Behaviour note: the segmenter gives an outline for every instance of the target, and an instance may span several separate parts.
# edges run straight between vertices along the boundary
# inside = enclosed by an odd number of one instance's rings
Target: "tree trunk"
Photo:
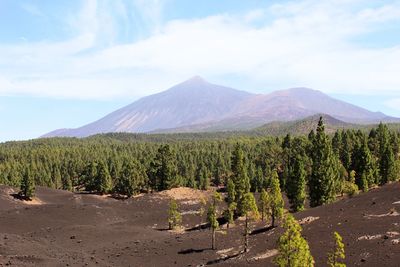
[[[276,214],[272,213],[272,227],[275,227],[275,215]]]
[[[215,244],[215,230],[213,227],[212,232],[212,250],[215,250],[216,249]]]
[[[262,208],[262,222],[264,222],[264,208]]]
[[[245,253],[248,252],[248,217],[246,212],[245,228],[245,238],[244,251]]]

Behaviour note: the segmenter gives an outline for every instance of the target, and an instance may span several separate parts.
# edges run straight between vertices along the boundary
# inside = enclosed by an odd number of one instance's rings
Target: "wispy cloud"
[[[32,15],[37,16],[42,16],[44,15],[40,9],[35,5],[31,3],[25,2],[24,2],[20,4],[20,7],[27,12]]]
[[[336,93],[377,94],[400,94],[399,64],[400,60],[400,44],[372,48],[367,45],[369,39],[389,24],[400,24],[400,6],[396,1],[385,4],[377,4],[365,7],[358,0],[324,1],[298,1],[281,4],[240,14],[223,14],[194,19],[163,21],[163,11],[166,1],[133,0],[134,12],[131,5],[117,0],[111,7],[108,1],[87,0],[78,14],[69,18],[69,23],[76,31],[76,38],[62,42],[42,42],[26,45],[8,46],[0,45],[0,67],[1,72],[0,81],[0,94],[25,94],[79,98],[104,98],[146,95],[195,74],[200,74],[209,77],[222,77],[228,74],[237,74],[252,83],[268,88],[275,89],[293,86],[305,86]],[[139,13],[152,29],[149,36],[129,43],[119,43],[117,38],[121,27],[130,20],[131,16]],[[363,42],[355,42],[358,37],[368,38]]]

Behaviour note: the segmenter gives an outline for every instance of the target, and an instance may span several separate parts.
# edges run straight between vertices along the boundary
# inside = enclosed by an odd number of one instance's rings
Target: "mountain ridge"
[[[400,120],[378,112],[372,112],[357,106],[331,97],[319,91],[304,87],[299,87],[276,91],[268,94],[255,94],[211,83],[199,76],[195,76],[162,92],[142,98],[103,117],[96,121],[75,129],[59,129],[46,134],[42,137],[64,136],[73,137],[84,137],[96,134],[112,132],[152,133],[173,132],[180,132],[242,130],[256,128],[273,121],[294,121],[317,114],[326,114],[344,122],[363,124],[376,123],[382,121],[395,122]]]

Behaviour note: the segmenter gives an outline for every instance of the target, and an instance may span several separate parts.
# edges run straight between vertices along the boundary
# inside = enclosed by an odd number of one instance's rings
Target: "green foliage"
[[[306,174],[309,194],[314,206],[335,200],[336,194],[346,191],[356,193],[355,182],[365,191],[372,185],[386,183],[400,178],[399,134],[388,129],[393,126],[381,125],[368,133],[361,127],[362,131],[348,130],[339,130],[332,138],[324,133],[320,124],[316,135],[314,131],[308,136],[289,136],[284,143],[284,138],[246,133],[182,134],[155,135],[118,133],[100,135],[82,139],[72,138],[59,138],[41,139],[19,142],[9,142],[0,144],[0,183],[12,186],[19,186],[28,167],[35,185],[79,191],[83,190],[96,193],[117,192],[128,195],[151,190],[158,191],[177,186],[186,186],[205,189],[209,185],[226,185],[229,203],[237,203],[236,215],[242,215],[242,196],[250,191],[260,192],[264,188],[271,192],[272,178],[274,170],[279,170],[280,187],[289,197],[291,203],[302,203],[304,183],[300,174],[295,170],[303,170]],[[295,168],[298,156],[303,163],[304,168]],[[353,168],[356,172],[353,181],[347,176]],[[200,170],[208,175],[198,175]]]
[[[244,214],[244,206],[243,208],[244,195],[250,191],[250,183],[246,167],[245,166],[244,154],[240,144],[237,144],[234,151],[232,155],[232,171],[233,175],[232,179],[235,185],[235,202],[238,203],[238,214]]]
[[[101,194],[105,194],[110,192],[112,189],[112,182],[110,174],[108,168],[105,164],[106,163],[101,162],[98,167],[98,170],[96,178],[94,182],[94,187],[97,192]]]
[[[234,203],[236,198],[236,194],[235,185],[231,178],[229,178],[227,184],[227,204]]]
[[[72,181],[70,175],[67,173],[66,173],[63,178],[62,181],[62,188],[63,190],[72,191],[73,189]]]
[[[390,181],[396,180],[395,167],[395,156],[393,150],[393,146],[398,148],[398,144],[392,144],[389,131],[387,126],[381,123],[378,127],[376,131],[376,137],[378,141],[378,145],[379,149],[378,154],[379,167],[380,177],[380,184],[384,184]]]
[[[355,172],[355,182],[359,189],[363,190],[364,192],[368,191],[368,188],[373,185],[375,181],[374,174],[374,166],[371,153],[368,146],[366,138],[363,138],[362,143],[357,145],[353,152],[352,161],[352,168]]]
[[[345,181],[343,187],[343,192],[351,197],[358,194],[359,190],[357,185],[351,182],[347,181]]]
[[[209,207],[207,215],[207,220],[210,225],[210,227],[212,231],[212,249],[215,249],[215,232],[219,227],[219,225],[217,213],[217,203],[221,201],[222,201],[222,196],[217,192],[215,192],[212,203]]]
[[[267,214],[270,203],[270,199],[265,189],[262,189],[261,193],[260,194],[259,203],[261,214],[261,218],[263,222],[265,218],[266,213]]]
[[[164,145],[159,148],[157,153],[150,167],[150,171],[151,183],[152,188],[160,191],[169,189],[173,187],[177,186],[177,179],[178,173],[175,153],[172,151],[169,145]]]
[[[253,194],[249,192],[243,196],[242,205],[242,210],[246,218],[245,219],[245,234],[244,232],[245,237],[244,252],[247,252],[249,247],[248,243],[249,237],[249,220],[254,219],[252,220],[257,220],[259,217],[258,207],[257,206],[256,201]]]
[[[227,222],[227,228],[229,228],[229,225],[233,223],[234,221],[234,213],[237,207],[237,204],[235,202],[231,202],[233,203],[228,204],[228,208],[225,210],[223,215],[225,219]]]
[[[342,238],[337,232],[334,232],[334,235],[333,235],[335,243],[335,247],[332,252],[328,254],[328,266],[331,267],[346,267],[346,264],[340,262],[345,259],[345,247],[343,243]]]
[[[271,182],[269,208],[272,219],[272,227],[276,226],[275,225],[275,221],[278,219],[282,218],[284,210],[284,203],[281,192],[280,187],[278,175],[276,171],[274,171],[272,175]]]
[[[21,182],[19,195],[23,198],[27,200],[31,200],[35,193],[35,183],[33,177],[29,168],[26,168],[25,172],[22,178]]]
[[[306,177],[307,175],[302,157],[298,155],[294,160],[292,168],[291,177],[287,182],[287,194],[293,211],[296,212],[304,210],[304,206],[306,197]]]
[[[302,228],[292,215],[287,214],[284,222],[285,233],[279,238],[278,247],[279,253],[275,260],[276,265],[282,267],[309,267],[314,266],[314,260],[310,252],[309,246],[306,240],[301,235]]]
[[[114,188],[114,192],[120,194],[130,197],[138,193],[145,188],[145,184],[147,179],[147,175],[145,171],[140,164],[136,161],[128,161],[126,160],[123,164],[121,172],[117,180],[116,184]]]
[[[180,226],[182,221],[182,217],[180,212],[179,211],[179,207],[176,201],[177,200],[171,199],[169,206],[168,215],[169,230],[173,230]]]
[[[338,161],[332,151],[331,143],[328,137],[325,133],[323,120],[321,116],[317,129],[317,133],[313,141],[313,147],[311,156],[312,162],[312,171],[309,182],[310,192],[310,205],[313,207],[332,202],[335,198],[336,185],[339,175]]]

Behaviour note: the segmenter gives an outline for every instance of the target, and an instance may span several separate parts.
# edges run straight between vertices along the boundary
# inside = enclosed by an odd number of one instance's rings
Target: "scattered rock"
[[[253,261],[256,261],[265,259],[270,258],[277,255],[280,252],[276,249],[272,249],[274,250],[267,250],[265,253],[259,254],[249,260]]]
[[[299,219],[299,224],[301,225],[308,224],[321,218],[319,217],[315,217],[309,216],[304,218],[300,220]]]

